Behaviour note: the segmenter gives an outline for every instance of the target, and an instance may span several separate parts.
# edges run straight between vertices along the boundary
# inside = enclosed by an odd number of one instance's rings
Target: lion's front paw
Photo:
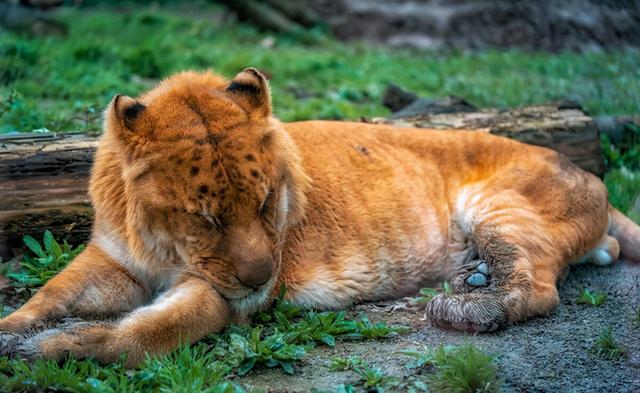
[[[9,357],[13,356],[20,340],[20,336],[14,333],[4,332],[0,332],[0,356],[9,356]]]
[[[76,320],[65,320],[62,324],[55,328],[45,330],[29,337],[19,338],[11,355],[30,360],[34,360],[40,358],[44,358],[58,360],[68,354],[76,358],[97,357],[104,354],[107,348],[108,342],[108,324],[100,322],[83,322]]]
[[[428,303],[425,311],[425,315],[435,326],[446,329],[452,329],[470,332],[490,332],[496,330],[505,323],[505,314],[501,303],[489,293],[469,293],[465,294],[441,294],[436,296]]]

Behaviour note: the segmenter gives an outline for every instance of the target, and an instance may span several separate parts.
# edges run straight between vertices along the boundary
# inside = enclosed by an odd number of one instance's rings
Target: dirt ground
[[[589,266],[575,266],[561,288],[561,304],[550,316],[529,321],[492,334],[472,336],[439,330],[421,320],[422,314],[411,311],[384,311],[373,305],[359,306],[375,321],[384,320],[393,324],[402,324],[412,327],[410,332],[388,340],[356,342],[340,342],[333,348],[321,347],[312,349],[292,377],[279,370],[257,370],[239,380],[249,388],[265,388],[271,392],[308,392],[314,389],[334,392],[339,384],[357,383],[357,376],[351,372],[332,372],[327,367],[332,357],[360,356],[373,366],[382,368],[388,374],[405,377],[416,371],[406,369],[405,365],[410,359],[396,352],[406,350],[419,350],[422,346],[434,347],[441,343],[458,344],[468,338],[485,351],[498,355],[499,376],[502,380],[502,392],[640,392],[640,327],[636,327],[632,320],[634,308],[640,306],[640,265],[620,263],[612,267],[601,268]],[[615,361],[598,358],[590,353],[590,349],[599,332],[610,325],[617,340],[627,351],[622,359]],[[576,304],[575,300],[583,288],[607,293],[608,299],[601,307],[595,307]]]

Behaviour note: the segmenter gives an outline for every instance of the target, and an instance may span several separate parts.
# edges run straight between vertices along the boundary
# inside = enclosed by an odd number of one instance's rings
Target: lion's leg
[[[573,263],[576,264],[588,263],[599,266],[607,266],[612,264],[617,261],[620,255],[620,247],[618,242],[614,237],[604,234],[600,240],[597,246],[588,253]]]
[[[560,303],[555,283],[561,274],[565,264],[558,245],[554,240],[554,235],[548,228],[544,220],[531,211],[527,211],[520,207],[516,208],[492,211],[472,225],[470,236],[475,240],[479,257],[455,272],[451,280],[453,294],[442,294],[437,296],[428,304],[426,312],[433,324],[440,327],[461,330],[482,332],[495,330],[501,326],[534,316],[548,313]]]
[[[190,343],[198,340],[210,333],[222,330],[229,320],[229,310],[226,302],[211,285],[202,279],[191,277],[179,278],[176,285],[156,299],[152,304],[138,308],[115,322],[75,322],[42,332],[17,345],[14,352],[19,356],[32,359],[42,357],[53,359],[61,359],[66,353],[76,358],[92,357],[102,363],[116,362],[122,354],[127,354],[127,365],[134,366],[144,359],[146,354],[155,355],[166,353],[177,347],[182,343]]]
[[[95,245],[89,244],[84,252],[77,256],[72,263],[47,283],[22,307],[0,321],[0,332],[22,333],[42,329],[50,326],[62,318],[72,316],[95,319],[112,317],[132,309],[147,301],[151,295],[149,290],[144,283],[138,280],[127,270]],[[2,349],[0,344],[0,354]]]

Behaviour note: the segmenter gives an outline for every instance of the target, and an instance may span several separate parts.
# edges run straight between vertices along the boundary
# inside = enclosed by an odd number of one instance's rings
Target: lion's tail
[[[609,206],[609,211],[610,223],[609,234],[617,240],[620,246],[621,255],[621,259],[629,260],[633,262],[640,263],[640,226],[639,226],[612,206]]]

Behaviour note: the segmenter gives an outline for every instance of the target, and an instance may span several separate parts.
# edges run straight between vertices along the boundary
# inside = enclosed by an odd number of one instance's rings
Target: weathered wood
[[[58,238],[65,238],[76,244],[86,241],[91,233],[92,211],[87,192],[88,178],[98,140],[96,136],[80,134],[19,134],[0,137],[0,257],[6,258],[12,255],[12,249],[21,247],[23,233],[41,237],[45,229],[50,229]]]
[[[95,135],[72,134],[19,134],[0,138],[0,257],[6,258],[12,255],[12,249],[22,246],[22,235],[27,234],[39,237],[45,229],[50,229],[58,238],[66,238],[72,243],[78,244],[87,240],[90,234],[92,213],[87,192],[87,181],[98,140]],[[526,107],[507,111],[492,109],[461,113],[446,113],[416,116],[404,119],[374,119],[373,122],[394,124],[400,126],[413,126],[434,128],[477,129],[535,144],[548,146],[564,153],[574,162],[583,168],[599,175],[603,174],[604,164],[600,147],[596,123],[579,109],[551,104]],[[441,111],[443,105],[437,105],[437,110]]]

